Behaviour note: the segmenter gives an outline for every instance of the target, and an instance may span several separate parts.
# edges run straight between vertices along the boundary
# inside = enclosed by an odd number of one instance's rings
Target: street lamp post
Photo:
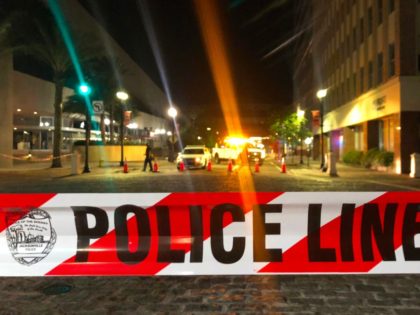
[[[300,164],[303,164],[303,147],[302,130],[302,123],[305,113],[305,111],[298,108],[297,115],[299,121],[299,125],[300,143]]]
[[[309,168],[310,164],[310,146],[312,142],[312,138],[311,137],[307,137],[304,142],[305,142],[305,143],[307,147],[307,165]]]
[[[80,95],[84,96],[85,103],[86,109],[86,115],[85,136],[85,157],[83,173],[90,173],[89,160],[89,146],[90,142],[91,124],[91,115],[89,105],[90,100],[88,96],[90,95],[91,91],[91,87],[85,83],[83,83],[79,86],[78,90]]]
[[[116,96],[121,102],[121,111],[120,130],[120,145],[121,155],[120,166],[123,166],[124,164],[124,106],[123,106],[125,101],[129,98],[129,96],[126,92],[122,91],[118,91],[116,94]]]
[[[320,103],[320,128],[321,156],[321,160],[320,169],[324,171],[325,165],[324,152],[323,133],[323,121],[324,109],[324,105],[323,100],[327,94],[327,89],[322,89],[317,92],[317,98],[319,99]]]
[[[167,112],[169,117],[170,117],[173,119],[172,132],[171,151],[168,157],[168,161],[171,162],[172,162],[175,160],[174,155],[175,151],[174,153],[175,132],[175,127],[176,121],[177,111],[174,107],[170,106]]]

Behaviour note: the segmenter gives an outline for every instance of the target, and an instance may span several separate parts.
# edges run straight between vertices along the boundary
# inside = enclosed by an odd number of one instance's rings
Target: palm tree
[[[61,33],[48,9],[40,4],[36,12],[24,13],[26,19],[19,19],[19,23],[14,24],[15,41],[23,46],[17,52],[33,57],[47,67],[51,73],[52,80],[55,87],[53,109],[54,107],[54,127],[53,156],[52,167],[61,167],[61,163],[62,123],[62,113],[63,89],[67,80],[74,75],[74,66],[66,45]],[[97,41],[88,38],[85,33],[73,38],[73,44],[78,55],[80,64],[95,58],[99,58]]]

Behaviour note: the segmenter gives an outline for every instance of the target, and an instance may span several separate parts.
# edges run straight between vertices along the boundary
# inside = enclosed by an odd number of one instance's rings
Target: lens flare
[[[206,51],[222,110],[225,122],[229,135],[243,135],[240,119],[240,115],[229,63],[222,30],[222,25],[218,11],[217,5],[217,1],[195,0],[195,6]],[[255,192],[253,178],[249,167],[242,167],[237,171],[240,184],[241,192],[248,192],[242,195],[244,207],[251,209],[253,205],[257,204],[256,199],[256,195],[249,192]]]

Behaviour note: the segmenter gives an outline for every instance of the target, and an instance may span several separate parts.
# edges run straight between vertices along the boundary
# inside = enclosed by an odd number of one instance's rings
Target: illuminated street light
[[[170,117],[174,119],[175,119],[177,115],[177,111],[174,107],[170,107],[167,112]]]
[[[129,97],[129,96],[126,92],[122,91],[118,91],[116,94],[116,96],[119,100],[124,101],[126,101]]]
[[[86,118],[85,139],[85,157],[83,173],[88,173],[90,172],[89,163],[89,147],[90,141],[91,119],[91,115],[89,109],[86,109]],[[78,93],[86,98],[86,103],[88,103],[88,99],[87,97],[91,94],[92,90],[90,86],[86,83],[81,83],[78,87]]]
[[[325,96],[326,98],[327,93],[327,89],[321,89],[319,90],[318,90],[316,95],[318,99],[322,100]]]
[[[86,96],[90,94],[92,90],[91,88],[88,84],[84,83],[83,83],[79,85],[78,90],[79,94],[84,95]]]
[[[303,122],[305,114],[305,111],[300,109],[299,106],[297,110],[297,115],[299,126],[299,133],[301,138],[299,139],[300,145],[300,164],[303,164],[303,141],[302,136]]]
[[[307,137],[304,141],[305,145],[306,143],[307,149],[307,164],[308,168],[310,164],[309,159],[310,161],[310,146],[313,140],[313,138],[311,137]]]
[[[116,96],[121,102],[121,110],[120,129],[120,145],[121,155],[120,166],[124,166],[124,106],[123,106],[125,101],[129,98],[129,95],[124,91],[121,90],[116,92]]]
[[[104,120],[104,124],[108,126],[109,124],[110,126],[110,119],[109,118],[105,118]]]
[[[324,106],[323,99],[326,97],[327,93],[327,89],[320,89],[317,93],[316,95],[320,102],[320,130],[321,150],[321,163],[320,167],[322,171],[326,171],[325,166],[324,152],[323,133],[323,122]]]
[[[208,130],[206,131],[211,131],[211,128],[209,127],[205,128]]]
[[[298,108],[297,112],[297,116],[299,119],[300,120],[304,117],[305,113],[305,111]]]

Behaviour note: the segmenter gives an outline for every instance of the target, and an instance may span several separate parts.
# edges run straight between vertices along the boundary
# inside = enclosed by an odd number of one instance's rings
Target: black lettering
[[[222,204],[213,208],[211,214],[210,226],[211,236],[211,246],[212,252],[216,260],[222,263],[227,264],[231,264],[236,262],[243,256],[245,249],[245,237],[233,237],[233,245],[231,251],[226,251],[224,247],[223,236],[223,220],[225,213],[230,213],[233,221],[240,222],[245,222],[245,217],[242,210],[239,206],[231,204]]]
[[[402,231],[402,241],[404,256],[406,261],[416,261],[420,260],[420,248],[415,246],[415,238],[414,240],[415,235],[420,233],[420,222],[416,221],[417,214],[420,213],[420,204],[416,203],[409,203],[406,207],[405,212]]]
[[[86,207],[74,206],[72,208],[74,212],[76,229],[78,239],[77,240],[77,251],[75,259],[76,262],[87,262],[89,250],[90,240],[99,238],[105,235],[108,231],[109,226],[108,219],[106,212],[102,209],[95,207]],[[95,226],[91,228],[88,227],[88,223],[87,216],[89,213],[95,217]]]
[[[374,261],[372,237],[375,239],[376,244],[381,256],[384,261],[395,261],[394,235],[395,215],[396,217],[397,204],[387,204],[385,211],[383,228],[382,225],[379,210],[379,206],[376,204],[364,204],[363,210],[361,232],[361,238],[362,256],[364,261]]]
[[[354,216],[355,204],[343,204],[342,209],[341,216],[340,237],[340,241],[341,257],[342,261],[351,262],[349,261],[354,261],[353,238],[353,232]]]
[[[321,237],[320,233],[321,215],[321,204],[309,204],[308,215],[308,249],[309,261],[320,262],[336,262],[336,254],[335,249],[331,248],[321,248]]]
[[[282,205],[259,205],[254,207],[253,212],[253,246],[254,262],[282,262],[282,249],[267,249],[265,245],[266,243],[266,235],[279,235],[281,232],[281,227],[280,223],[265,223],[265,215],[268,213],[282,213]]]
[[[159,239],[158,249],[158,253],[157,262],[184,262],[185,256],[185,250],[175,250],[171,249],[171,234],[170,225],[169,208],[166,206],[157,206],[156,211],[158,227]]]
[[[150,250],[151,242],[151,234],[149,218],[146,209],[132,205],[124,205],[119,207],[115,211],[114,216],[116,239],[117,257],[123,262],[127,264],[135,264],[144,260],[147,256]],[[127,216],[129,213],[133,213],[135,217],[137,226],[137,236],[139,237],[137,249],[132,253],[129,249],[129,238],[127,224]]]
[[[202,210],[201,206],[189,206],[190,213],[190,217],[191,239],[192,239],[191,244],[190,258],[190,262],[198,263],[203,261],[203,229]]]

